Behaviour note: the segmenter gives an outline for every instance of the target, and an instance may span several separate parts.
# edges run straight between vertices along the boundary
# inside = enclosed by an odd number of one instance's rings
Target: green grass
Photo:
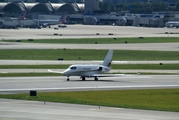
[[[157,64],[112,64],[112,69],[137,69],[152,70],[179,70],[179,64],[165,64],[161,65]],[[3,69],[65,69],[69,67],[71,65],[62,65],[58,64],[60,65],[0,65],[0,68]]]
[[[0,65],[0,68],[3,69],[65,69],[69,67],[71,65]]]
[[[109,50],[88,50],[82,49],[84,50],[78,49],[66,49],[68,50],[60,49],[46,49],[44,50],[1,50],[0,55],[1,56],[0,59],[17,60],[57,60],[58,58],[62,58],[65,60],[103,60],[106,55],[108,51]],[[116,50],[114,51],[113,60],[128,60],[126,61],[135,60],[179,60],[179,52],[175,51],[150,51],[132,50]]]
[[[97,44],[111,44],[118,43],[122,44],[126,42],[127,41],[129,43],[164,43],[179,42],[179,39],[174,37],[147,37],[142,39],[138,38],[118,38],[112,37],[114,38],[86,38],[78,39],[80,38],[76,39],[34,39],[33,41],[25,40],[21,40],[21,42],[36,43],[53,43],[57,44],[55,43],[64,44],[62,43],[69,44],[95,44],[97,41]],[[9,42],[13,42],[16,40],[5,40]]]
[[[115,65],[117,64],[113,65],[112,64],[112,69],[136,69],[151,70],[179,70],[179,64],[161,64],[163,65],[155,64],[126,64],[128,65],[123,64]]]
[[[27,77],[40,76],[38,77],[43,76],[63,76],[61,74],[55,73],[49,73],[47,70],[47,73],[0,73],[0,77]]]
[[[156,89],[154,90],[122,90],[102,91],[90,91],[70,92],[58,92],[38,93],[36,97],[32,97],[27,94],[20,94],[4,95],[0,95],[0,98],[18,99],[29,100],[41,101],[54,102],[71,103],[75,104],[96,105],[104,106],[117,107],[127,108],[142,109],[151,110],[170,111],[179,112],[179,89]]]

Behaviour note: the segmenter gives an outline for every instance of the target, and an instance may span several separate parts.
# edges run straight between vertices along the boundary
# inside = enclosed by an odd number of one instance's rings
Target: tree
[[[116,12],[119,12],[123,10],[124,8],[124,4],[117,4],[116,7]]]
[[[84,3],[84,0],[76,0],[76,3]]]
[[[99,6],[102,12],[103,11],[105,13],[109,13],[110,9],[110,5],[109,4],[104,2],[100,2]]]
[[[174,10],[179,11],[179,1],[176,6],[176,9]]]
[[[166,9],[166,5],[162,2],[153,2],[152,1],[151,6],[152,11],[158,12],[161,11],[165,11]]]

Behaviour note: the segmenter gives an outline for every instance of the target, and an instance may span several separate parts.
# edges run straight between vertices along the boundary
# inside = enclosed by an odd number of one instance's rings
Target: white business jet
[[[47,71],[55,73],[60,73],[64,75],[65,76],[67,76],[67,81],[71,80],[68,78],[71,76],[80,76],[80,77],[84,82],[87,76],[88,77],[94,77],[94,80],[97,81],[98,81],[98,77],[109,77],[107,76],[111,77],[111,75],[109,74],[103,74],[110,71],[111,65],[113,54],[113,50],[109,50],[102,64],[90,64],[80,65],[78,64],[69,66],[69,68],[62,72],[55,71],[49,70]]]

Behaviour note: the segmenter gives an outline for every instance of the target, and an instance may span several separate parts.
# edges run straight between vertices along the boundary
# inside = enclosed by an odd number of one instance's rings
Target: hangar
[[[26,7],[23,2],[11,2],[9,3],[0,3],[0,5],[1,9],[0,7],[1,13],[2,11],[5,15],[9,16],[12,15],[13,16],[18,14],[18,16],[21,12],[26,11]]]
[[[53,4],[55,3],[51,4],[53,7],[55,11],[55,14],[67,13],[68,14],[83,13],[84,8],[84,4],[71,3],[59,4]]]
[[[17,16],[23,12],[26,11],[28,19],[29,18],[34,18],[36,15],[41,14],[52,15],[56,14],[57,15],[65,13],[70,14],[82,13],[84,10],[84,4],[71,3],[67,3],[61,4],[46,2],[48,3],[25,3],[22,1],[20,2],[14,2],[4,3],[0,3],[0,12],[4,13],[4,15],[14,17],[12,16]]]

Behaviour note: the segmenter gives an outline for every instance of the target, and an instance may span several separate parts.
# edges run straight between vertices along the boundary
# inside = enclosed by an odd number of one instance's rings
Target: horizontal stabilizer
[[[54,73],[58,73],[63,74],[63,72],[55,71],[51,71],[53,70],[48,69],[48,72]]]
[[[127,64],[129,62],[127,61],[112,61],[113,64]],[[100,63],[102,63],[104,61],[94,60],[93,61],[93,62]]]

